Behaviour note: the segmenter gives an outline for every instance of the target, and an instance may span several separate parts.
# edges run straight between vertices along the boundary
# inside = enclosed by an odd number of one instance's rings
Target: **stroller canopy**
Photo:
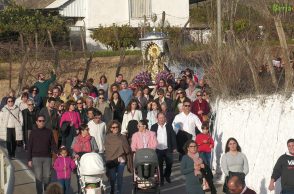
[[[101,156],[97,153],[93,152],[91,153],[87,153],[82,156],[79,162],[79,167],[80,175],[88,176],[95,175],[103,174],[105,173],[105,169],[103,160]]]
[[[155,151],[155,150],[148,148],[142,148],[144,149],[139,149],[135,154],[134,164],[135,168],[142,164],[147,163],[157,166],[158,166],[158,160],[157,155]]]

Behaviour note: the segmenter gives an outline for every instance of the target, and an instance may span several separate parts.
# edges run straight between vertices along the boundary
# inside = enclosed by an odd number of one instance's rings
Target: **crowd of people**
[[[117,75],[114,83],[109,84],[105,75],[101,76],[97,85],[93,84],[95,80],[91,78],[83,82],[76,77],[66,80],[64,84],[52,84],[56,79],[55,71],[52,71],[51,78],[46,80],[44,74],[40,73],[37,81],[32,87],[23,87],[20,96],[16,96],[14,91],[10,90],[1,102],[1,124],[0,137],[5,140],[10,159],[15,159],[16,145],[22,145],[28,154],[28,166],[32,168],[35,174],[37,194],[42,194],[50,181],[52,163],[65,194],[70,186],[70,174],[76,167],[73,161],[79,159],[84,153],[97,152],[105,159],[106,173],[111,186],[110,193],[116,193],[121,194],[123,190],[123,173],[126,166],[129,172],[133,172],[133,153],[142,148],[150,148],[155,150],[158,157],[160,176],[160,184],[171,183],[171,176],[174,153],[178,152],[181,163],[181,172],[186,178],[186,190],[187,194],[203,193],[208,190],[215,194],[216,190],[213,183],[213,175],[211,169],[211,153],[214,147],[214,143],[209,124],[211,109],[209,101],[209,87],[203,79],[198,79],[192,70],[186,68],[176,80],[169,76],[167,80],[162,79],[153,87],[146,86],[130,89],[122,74]],[[221,167],[226,177],[223,189],[225,193],[236,194],[254,192],[246,187],[245,177],[249,172],[249,167],[247,159],[236,139],[230,137],[226,144],[225,152],[221,160]],[[274,183],[278,177],[282,176],[278,165],[275,169],[270,189],[274,189]],[[293,183],[286,180],[285,185],[293,192]],[[294,150],[289,151],[290,157],[294,157]],[[289,141],[293,147],[294,142]]]

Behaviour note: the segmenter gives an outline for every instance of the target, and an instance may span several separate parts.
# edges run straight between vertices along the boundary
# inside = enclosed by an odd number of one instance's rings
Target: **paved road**
[[[18,148],[16,155],[18,159],[13,161],[13,165],[15,166],[15,185],[14,194],[32,194],[36,193],[35,188],[35,183],[34,176],[31,170],[26,166],[27,162],[26,157],[26,153],[22,149]],[[165,185],[161,187],[161,194],[183,194],[185,191],[185,181],[184,177],[180,172],[180,166],[179,162],[175,159],[175,163],[174,163],[172,175],[171,174],[172,179],[172,183],[165,183]],[[123,184],[123,194],[132,194],[132,175],[125,170]],[[72,173],[71,185],[72,189],[69,194],[76,193],[77,191],[77,182],[76,175]],[[107,187],[107,193],[109,193],[109,185],[105,176],[105,183]],[[56,181],[56,177],[54,171],[52,174],[52,181]],[[217,186],[218,193],[222,193],[221,190],[221,186]]]

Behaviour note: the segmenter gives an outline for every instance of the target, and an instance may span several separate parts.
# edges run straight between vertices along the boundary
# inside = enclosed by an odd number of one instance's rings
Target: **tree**
[[[282,51],[282,56],[285,66],[285,84],[284,89],[286,93],[290,91],[291,92],[293,88],[293,80],[294,74],[293,69],[290,62],[290,56],[289,49],[287,43],[287,39],[285,34],[281,17],[286,12],[279,10],[278,9],[276,13],[273,9],[272,11],[274,4],[272,3],[276,3],[277,6],[285,5],[289,1],[278,0],[274,1],[270,0],[264,0],[258,1],[248,0],[250,1],[246,1],[246,4],[262,14],[265,17],[269,19],[274,21],[274,23],[279,40],[281,49]]]
[[[0,32],[8,33],[8,34],[12,32],[18,34],[20,43],[21,53],[21,65],[19,75],[18,83],[19,91],[22,87],[23,81],[25,74],[26,64],[28,59],[29,54],[35,46],[35,60],[38,61],[38,56],[39,46],[41,42],[43,46],[48,39],[54,51],[55,49],[52,39],[52,32],[57,33],[63,33],[66,29],[64,20],[57,14],[52,14],[49,12],[44,12],[37,10],[25,9],[24,7],[17,5],[11,2],[4,10],[0,12]]]
[[[134,28],[128,25],[117,26],[116,24],[111,25],[113,26],[107,27],[99,26],[99,28],[95,29],[92,34],[91,36],[94,40],[103,44],[109,47],[113,50],[118,50],[121,48],[127,49],[126,48],[136,47],[139,37],[139,32],[137,28]]]
[[[125,51],[127,48],[136,47],[139,39],[139,30],[128,25],[117,26],[116,24],[111,25],[113,26],[107,27],[99,26],[99,28],[95,29],[92,34],[91,36],[94,40],[103,44],[109,47],[113,50],[118,50],[120,53],[120,60],[118,64],[117,65],[116,75],[118,75],[122,66],[123,66],[125,58]]]

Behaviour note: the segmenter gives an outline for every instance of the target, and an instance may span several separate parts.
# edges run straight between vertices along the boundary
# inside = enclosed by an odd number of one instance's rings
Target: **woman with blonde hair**
[[[109,123],[108,128],[107,134],[105,140],[105,153],[106,161],[107,175],[110,181],[111,190],[110,192],[111,194],[115,193],[115,183],[117,183],[117,193],[120,194],[122,193],[123,174],[125,166],[127,166],[127,168],[131,173],[133,169],[132,164],[132,154],[131,149],[125,136],[121,134],[121,126],[119,122],[115,120],[114,120]]]

